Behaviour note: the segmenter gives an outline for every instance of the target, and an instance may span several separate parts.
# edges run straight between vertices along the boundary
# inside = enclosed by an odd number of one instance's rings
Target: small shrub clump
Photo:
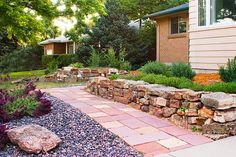
[[[236,82],[236,56],[235,58],[231,60],[229,59],[227,63],[227,66],[225,67],[221,67],[219,71],[220,77],[221,75],[221,80],[223,80],[225,82]]]
[[[70,64],[71,67],[78,68],[83,68],[84,67],[83,63],[77,62],[75,63]]]
[[[113,74],[110,76],[109,77],[110,80],[115,80],[120,78],[120,75],[118,74]]]
[[[167,65],[159,62],[154,61],[156,62],[150,62],[146,64],[140,69],[143,73],[152,74],[160,74],[168,76],[170,75],[170,66]]]
[[[175,77],[184,77],[190,79],[191,81],[196,74],[192,69],[190,65],[189,64],[181,63],[174,63],[173,65],[172,63],[171,70],[171,75]]]

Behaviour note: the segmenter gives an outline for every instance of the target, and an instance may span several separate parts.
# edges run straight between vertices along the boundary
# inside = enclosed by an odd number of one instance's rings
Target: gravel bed
[[[62,139],[63,143],[53,150],[45,154],[41,154],[37,155],[33,154],[30,155],[22,151],[16,146],[12,145],[7,146],[5,150],[0,152],[0,157],[23,157],[27,156],[34,157],[38,156],[47,157],[86,157],[134,157],[132,156],[142,157],[143,155],[138,152],[131,147],[127,144],[121,139],[103,127],[95,121],[86,115],[74,108],[60,100],[54,97],[47,95],[47,98],[53,102],[53,109],[51,113],[46,115],[39,118],[26,117],[20,120],[15,120],[8,123],[7,126],[10,128],[23,125],[30,124],[37,124],[46,128],[52,131],[58,135]]]

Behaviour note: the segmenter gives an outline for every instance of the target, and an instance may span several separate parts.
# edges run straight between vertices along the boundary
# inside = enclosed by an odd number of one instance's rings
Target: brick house
[[[157,60],[164,63],[183,62],[189,62],[194,70],[201,72],[216,71],[220,68],[218,67],[225,65],[229,59],[232,59],[236,54],[236,0],[190,0],[189,4],[185,4],[169,9],[148,15],[144,18],[150,18],[156,21],[157,37]]]
[[[71,54],[75,53],[76,47],[77,46],[76,43],[63,36],[58,37],[53,39],[48,39],[39,43],[40,46],[41,44],[44,48],[44,54],[47,55],[54,55],[67,54]]]

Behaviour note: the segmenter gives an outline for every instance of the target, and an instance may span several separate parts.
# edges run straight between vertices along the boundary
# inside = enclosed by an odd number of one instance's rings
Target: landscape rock
[[[183,118],[184,117],[177,115],[179,114],[175,114],[171,116],[171,120],[174,124],[178,126],[185,127],[187,126],[187,120]]]
[[[189,117],[194,116],[198,116],[198,111],[195,109],[187,109],[185,112],[186,117],[187,116],[191,116]]]
[[[38,154],[41,152],[47,152],[52,149],[62,142],[62,140],[54,133],[45,128],[38,125],[25,125],[23,126],[11,129],[7,131],[7,134],[11,142],[19,146],[20,148],[28,153],[34,153]]]
[[[236,135],[236,121],[232,122],[226,123],[225,124],[219,123],[214,123],[207,125],[203,125],[203,129],[202,127],[203,131],[202,129],[203,134],[221,134]]]
[[[181,104],[182,103],[178,100],[176,100],[172,99],[171,101],[170,99],[170,107],[173,108],[180,108]]]
[[[164,98],[160,97],[152,97],[148,98],[150,99],[150,104],[157,107],[162,106],[163,107],[167,106],[168,101]]]
[[[167,118],[172,116],[172,115],[176,113],[177,109],[173,108],[165,107],[161,110],[163,110],[163,117]]]
[[[230,109],[231,108],[236,107],[236,98],[230,95],[220,92],[214,92],[216,93],[203,94],[201,98],[202,103],[205,105],[205,106],[214,108],[218,110]]]
[[[186,100],[194,102],[199,101],[201,97],[202,93],[203,92],[197,92],[190,90],[186,90],[184,94],[183,93],[183,98]]]
[[[234,110],[222,111],[215,111],[213,119],[214,121],[222,123],[229,122],[236,120],[236,109],[232,109]]]
[[[198,110],[198,115],[202,117],[209,118],[213,118],[214,112],[214,111],[206,107],[201,108],[203,109]]]

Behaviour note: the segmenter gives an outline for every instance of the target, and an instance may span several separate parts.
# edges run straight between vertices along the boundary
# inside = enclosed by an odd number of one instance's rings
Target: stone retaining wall
[[[88,81],[86,90],[90,93],[96,95],[119,102],[129,105],[144,112],[147,112],[158,117],[165,118],[171,121],[175,124],[179,126],[191,129],[195,131],[201,131],[204,135],[213,139],[218,139],[233,135],[236,135],[236,95],[232,95],[223,93],[201,92],[197,92],[187,89],[177,89],[173,87],[168,87],[160,85],[154,84],[149,84],[142,81],[138,81],[124,80],[121,79],[112,81],[106,78],[102,77],[97,77],[99,78],[94,78]]]

